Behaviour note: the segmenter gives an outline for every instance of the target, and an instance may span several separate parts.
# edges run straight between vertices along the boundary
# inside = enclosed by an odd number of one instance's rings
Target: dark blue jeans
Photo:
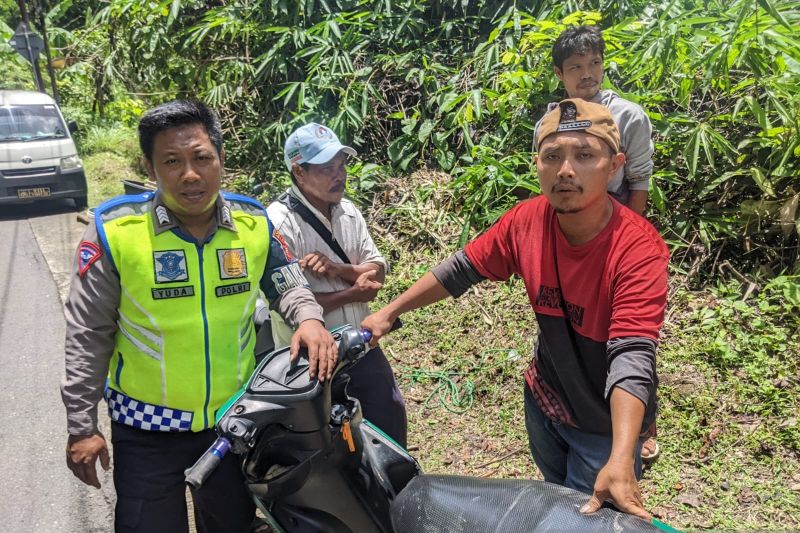
[[[535,400],[529,386],[524,383],[524,397],[526,425],[531,453],[534,460],[546,481],[568,487],[592,495],[595,481],[598,473],[606,463],[610,455],[612,444],[612,437],[584,432],[552,420],[543,414]],[[642,465],[640,454],[643,441],[639,440],[635,455],[635,472],[637,479],[641,479]]]
[[[403,447],[407,447],[407,416],[403,397],[397,385],[389,363],[380,347],[374,347],[354,367],[347,371],[351,378],[347,391],[349,395],[358,399],[361,405],[363,417],[376,426]]]

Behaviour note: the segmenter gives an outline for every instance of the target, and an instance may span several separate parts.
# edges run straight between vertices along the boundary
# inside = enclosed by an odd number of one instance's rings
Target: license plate
[[[19,189],[17,192],[19,198],[29,198],[50,197],[50,191],[49,187],[40,187],[36,188]]]

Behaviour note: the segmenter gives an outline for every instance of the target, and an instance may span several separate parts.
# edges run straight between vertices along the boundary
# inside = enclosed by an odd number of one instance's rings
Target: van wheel
[[[81,211],[85,210],[88,206],[88,198],[87,194],[82,196],[76,197],[73,199],[75,203],[77,210]]]

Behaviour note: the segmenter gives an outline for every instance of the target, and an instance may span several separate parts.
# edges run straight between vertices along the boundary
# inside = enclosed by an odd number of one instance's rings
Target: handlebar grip
[[[195,489],[199,488],[214,471],[230,449],[231,444],[229,440],[223,437],[219,437],[205,453],[198,459],[196,463],[185,471],[185,482]]]
[[[361,328],[360,333],[364,342],[369,343],[373,336],[372,332],[370,330],[362,329]],[[389,331],[390,332],[394,331],[402,327],[403,323],[400,318],[396,318]]]

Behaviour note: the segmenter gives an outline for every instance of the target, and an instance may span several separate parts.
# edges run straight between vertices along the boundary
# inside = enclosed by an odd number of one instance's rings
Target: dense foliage
[[[65,0],[49,6],[50,39],[69,65],[59,73],[59,86],[68,109],[81,110],[84,124],[101,118],[132,123],[145,106],[177,96],[202,98],[222,111],[228,135],[228,159],[235,173],[247,182],[283,180],[280,152],[285,135],[301,121],[324,121],[360,150],[363,162],[354,169],[364,192],[391,174],[406,173],[420,167],[439,168],[456,177],[451,184],[459,191],[451,208],[465,221],[462,239],[490,223],[520,197],[538,191],[530,151],[533,124],[548,103],[562,94],[550,64],[550,46],[566,24],[600,23],[607,41],[606,84],[647,109],[656,130],[656,173],[651,192],[652,211],[675,254],[674,266],[692,275],[714,275],[727,258],[740,270],[768,275],[798,270],[800,143],[800,2],[796,0],[676,0],[656,7],[641,1],[572,1],[561,3],[530,1],[392,0],[218,1]],[[2,64],[20,63],[8,49],[0,50]],[[15,71],[3,84],[18,84],[26,70]],[[0,33],[9,34],[13,21],[7,21]],[[0,13],[11,14],[4,0]]]

